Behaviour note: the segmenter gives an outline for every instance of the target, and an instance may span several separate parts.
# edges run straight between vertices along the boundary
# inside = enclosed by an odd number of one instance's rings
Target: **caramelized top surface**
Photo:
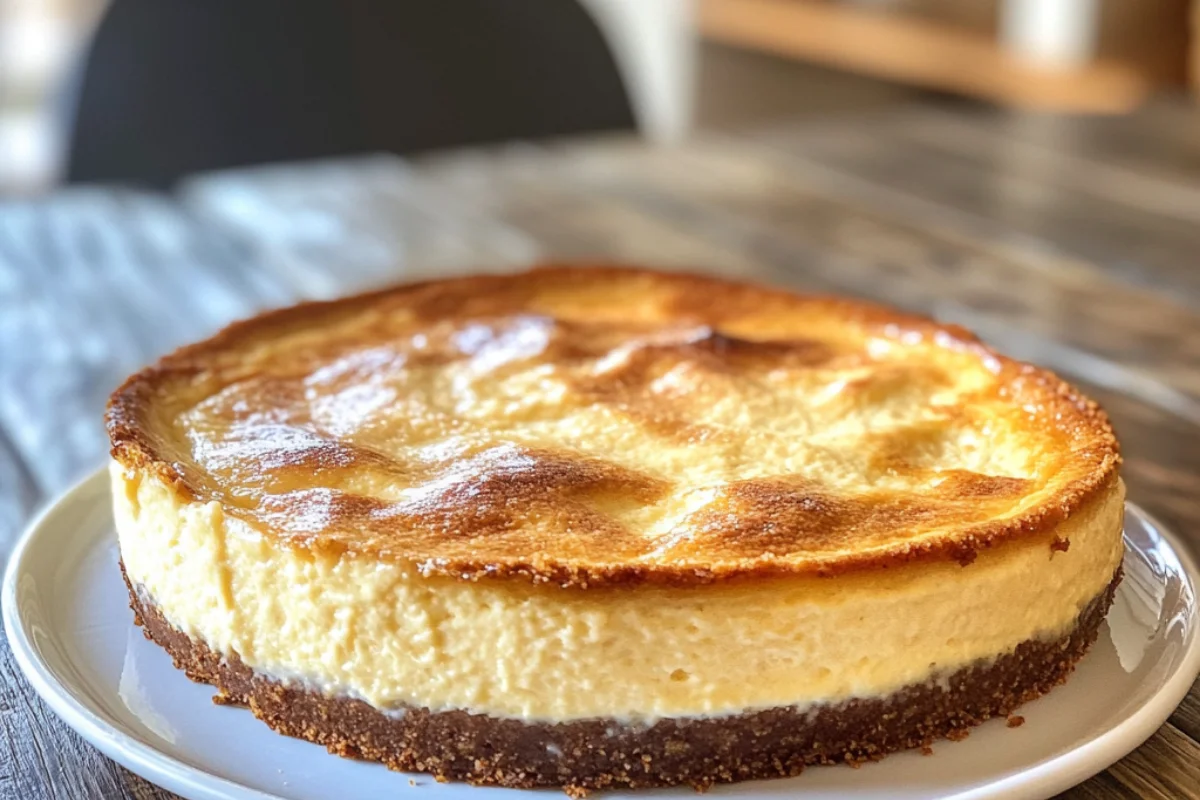
[[[1116,478],[1117,445],[1102,411],[1051,374],[998,356],[964,331],[868,305],[793,294],[709,278],[610,268],[549,267],[514,276],[488,276],[424,283],[330,303],[302,305],[240,323],[133,376],[112,396],[107,420],[115,457],[128,467],[153,469],[190,497],[221,502],[227,512],[296,547],[412,561],[428,573],[474,578],[511,576],[575,585],[627,582],[693,583],[749,575],[840,572],[922,558],[970,560],[980,547],[1050,529]]]

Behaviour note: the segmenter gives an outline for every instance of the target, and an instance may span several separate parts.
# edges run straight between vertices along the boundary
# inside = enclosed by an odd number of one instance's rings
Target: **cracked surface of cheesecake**
[[[1050,373],[1004,358],[959,329],[858,302],[808,297],[706,277],[614,268],[549,267],[522,274],[437,281],[265,314],[172,355],[126,381],[110,402],[114,498],[122,558],[137,616],[183,667],[282,731],[402,768],[512,786],[561,785],[574,790],[787,775],[810,763],[870,758],[956,732],[1045,692],[1065,677],[1095,635],[1120,573],[1123,500],[1117,443],[1101,410]]]

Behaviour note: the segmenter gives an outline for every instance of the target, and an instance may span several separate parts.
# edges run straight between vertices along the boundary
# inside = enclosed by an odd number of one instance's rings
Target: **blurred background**
[[[107,444],[100,422],[107,393],[126,375],[170,349],[265,308],[453,272],[515,269],[544,259],[609,260],[731,274],[806,290],[861,296],[965,325],[1007,351],[1195,426],[1200,419],[1200,112],[1196,0],[159,0],[0,0],[0,543],[42,498],[102,460]],[[1200,519],[1200,469],[1171,487],[1173,502]],[[1174,435],[1154,455],[1180,449],[1188,437]]]
[[[479,106],[487,91],[469,79],[502,53],[455,49],[496,22],[478,18],[459,32],[444,29],[449,21],[491,16],[484,8],[454,2],[437,11],[355,0],[335,10],[307,0],[245,4],[215,0],[202,10],[189,0],[173,0],[160,9],[143,0],[0,0],[0,194],[36,193],[67,179],[136,179],[159,183],[175,169],[278,160],[357,149],[422,150],[483,139],[621,126],[620,110],[587,108],[600,98],[580,95],[560,119],[521,121],[515,97],[509,99],[510,120],[425,121],[413,132],[413,118],[433,102],[404,75],[437,73],[436,87],[460,86]],[[527,61],[508,78],[549,80],[555,58],[549,35],[568,51],[598,47],[611,54],[641,132],[658,141],[676,140],[692,129],[904,100],[925,89],[1011,107],[1092,113],[1123,113],[1161,93],[1182,93],[1199,80],[1190,0],[608,0],[582,0],[584,11],[598,26],[603,43],[592,42],[584,22],[533,1],[496,33],[511,37],[512,53],[523,51]],[[216,148],[177,163],[158,149],[208,147],[201,126],[213,137],[270,119],[293,126],[291,136]],[[568,65],[563,81],[602,75],[606,53]],[[304,84],[306,96],[263,103],[252,75],[280,90]],[[138,135],[137,153],[119,152],[128,142],[89,147],[77,140],[126,136],[120,114]],[[336,130],[325,120],[317,133],[306,129],[307,113],[342,117]],[[503,116],[506,106],[498,100],[486,113]],[[149,63],[163,74],[148,76],[138,67]],[[447,61],[459,59],[457,76],[447,74]],[[403,106],[404,113],[383,111],[389,103]],[[119,162],[95,171],[95,160]],[[151,140],[163,136],[188,140],[180,143]]]

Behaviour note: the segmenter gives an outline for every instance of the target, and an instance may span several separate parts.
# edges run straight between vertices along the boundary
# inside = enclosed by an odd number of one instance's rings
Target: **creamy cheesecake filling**
[[[531,721],[564,721],[602,717],[634,721],[670,717],[716,716],[753,710],[885,695],[1010,651],[1022,641],[1060,636],[1073,626],[1080,611],[1108,585],[1123,556],[1121,529],[1124,489],[1119,483],[1052,531],[983,551],[972,564],[930,563],[828,578],[802,577],[691,587],[648,586],[565,589],[519,582],[422,577],[413,566],[357,556],[327,556],[288,547],[224,512],[218,502],[189,502],[155,476],[113,465],[115,512],[122,557],[131,582],[148,593],[169,623],[221,654],[236,654],[254,671],[277,678],[302,680],[326,693],[358,697],[383,710],[404,706],[470,712]],[[1056,539],[1070,541],[1066,551],[1050,547]]]

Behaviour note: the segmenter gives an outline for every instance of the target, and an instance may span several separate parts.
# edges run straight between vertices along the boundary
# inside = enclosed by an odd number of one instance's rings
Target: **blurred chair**
[[[377,151],[409,153],[442,147],[635,127],[634,114],[614,58],[593,18],[573,0],[436,0],[113,0],[96,30],[71,99],[65,177],[68,182],[123,182],[164,188],[194,171]]]
[[[698,68],[697,61],[698,39],[694,16],[695,0],[579,0],[596,20],[611,46],[629,91],[640,130],[647,138],[660,143],[676,142],[685,136],[691,126]]]

